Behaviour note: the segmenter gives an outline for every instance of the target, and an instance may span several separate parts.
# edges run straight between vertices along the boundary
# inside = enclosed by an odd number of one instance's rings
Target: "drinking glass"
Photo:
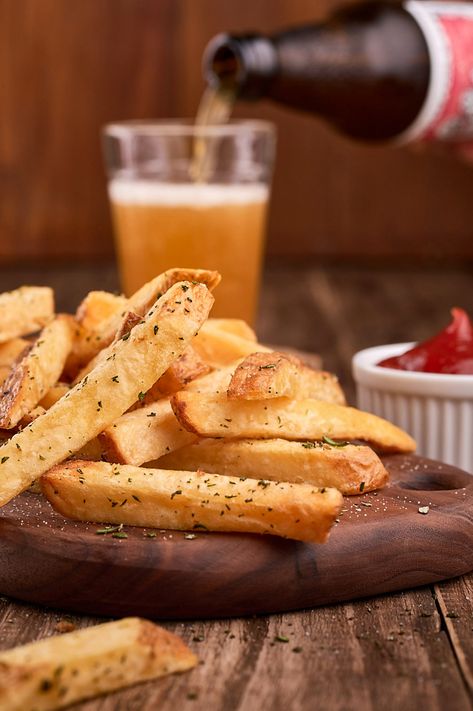
[[[275,149],[275,130],[271,124],[263,121],[235,121],[220,125],[199,126],[181,121],[158,122],[127,122],[108,124],[104,130],[104,150],[116,245],[122,283],[125,293],[130,294],[161,271],[174,267],[216,269],[222,274],[222,281],[215,293],[216,301],[211,315],[242,318],[253,324],[257,307],[270,185]]]

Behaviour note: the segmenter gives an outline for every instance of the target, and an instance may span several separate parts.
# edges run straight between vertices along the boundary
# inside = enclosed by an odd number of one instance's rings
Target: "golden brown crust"
[[[349,445],[338,447],[323,443],[289,441],[280,439],[262,440],[243,440],[203,439],[162,457],[154,464],[159,468],[195,471],[199,467],[209,472],[238,477],[242,476],[297,483],[305,483],[320,487],[335,487],[345,495],[353,495],[378,489],[388,482],[388,474],[380,459],[372,449],[366,446]]]
[[[137,618],[125,618],[120,620],[86,628],[51,637],[0,653],[0,707],[9,711],[23,711],[36,708],[45,711],[53,711],[79,701],[168,674],[187,670],[196,665],[197,659],[180,638],[148,621]]]
[[[0,427],[10,429],[16,426],[24,416],[28,414],[40,401],[57,381],[63,369],[64,364],[72,346],[72,330],[71,326],[72,316],[60,315],[44,328],[35,343],[25,349],[20,361],[13,366],[9,375],[3,384],[0,402]]]
[[[314,398],[342,405],[346,404],[344,395],[335,376],[327,372],[314,370],[303,364],[301,360],[292,355],[279,352],[257,352],[247,356],[236,369],[228,388],[227,394],[230,399],[260,400],[284,396],[296,399]]]
[[[189,431],[203,437],[247,438],[264,439],[281,438],[291,440],[320,440],[324,437],[345,440],[362,440],[385,452],[410,452],[415,450],[415,441],[405,432],[391,423],[372,414],[352,408],[312,399],[294,400],[285,397],[258,401],[233,401],[222,395],[214,396],[186,391],[182,391],[171,397],[171,405],[179,422]]]
[[[201,472],[188,472],[153,469],[96,462],[79,461],[57,465],[41,478],[42,491],[56,510],[70,518],[166,529],[230,531],[256,533],[267,533],[309,542],[324,542],[343,505],[343,497],[335,488],[318,488],[308,485],[229,477]]]

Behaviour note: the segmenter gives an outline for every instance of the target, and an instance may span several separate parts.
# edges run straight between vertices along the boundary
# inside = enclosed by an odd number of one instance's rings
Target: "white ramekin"
[[[360,409],[371,412],[389,420],[404,429],[416,439],[418,454],[454,465],[473,474],[473,375],[456,375],[415,372],[380,367],[376,364],[385,358],[403,353],[416,344],[404,343],[367,348],[354,355],[352,363],[353,376],[357,386],[357,404]]]

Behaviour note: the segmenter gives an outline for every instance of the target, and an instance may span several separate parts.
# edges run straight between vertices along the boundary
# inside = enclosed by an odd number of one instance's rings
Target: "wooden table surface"
[[[216,621],[164,622],[165,627],[180,634],[198,654],[201,664],[190,673],[163,679],[72,707],[75,711],[163,711],[186,710],[238,711],[345,711],[398,710],[461,711],[472,708],[473,678],[473,575],[427,587],[359,601],[288,614]],[[357,349],[377,344],[425,338],[446,323],[450,306],[461,305],[473,311],[473,268],[459,267],[396,269],[272,265],[266,271],[259,324],[259,339],[322,354],[325,366],[338,373],[351,401],[354,395],[350,374],[350,357]],[[46,283],[56,288],[59,308],[70,311],[90,288],[116,289],[117,283],[114,268],[107,266],[36,267],[0,270],[3,291],[23,283]],[[58,623],[66,619],[80,627],[94,624],[99,618],[72,616],[0,598],[0,648],[4,649],[56,633]]]

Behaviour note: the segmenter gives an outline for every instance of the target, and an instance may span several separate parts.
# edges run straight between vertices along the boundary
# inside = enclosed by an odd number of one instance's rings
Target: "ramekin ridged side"
[[[451,375],[405,371],[380,367],[376,364],[384,358],[404,352],[414,344],[406,343],[364,349],[353,357],[353,374],[357,389],[357,406],[361,409],[379,415],[406,430],[416,440],[418,454],[452,464],[473,474],[473,375]]]

